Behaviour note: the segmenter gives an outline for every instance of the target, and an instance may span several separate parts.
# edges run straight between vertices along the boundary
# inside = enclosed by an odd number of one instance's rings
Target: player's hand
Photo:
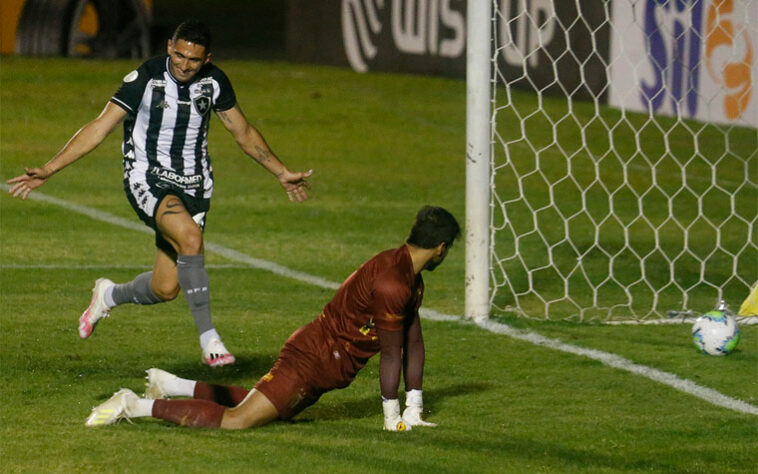
[[[313,170],[309,170],[308,172],[292,172],[285,169],[283,173],[277,177],[281,185],[287,193],[288,197],[291,202],[301,202],[308,199],[308,195],[307,191],[310,189],[310,185],[307,179],[313,174]]]
[[[16,177],[11,179],[7,180],[7,184],[12,184],[13,186],[7,191],[15,197],[21,196],[22,199],[26,199],[31,191],[37,188],[46,182],[52,174],[44,168],[25,168],[25,174]]]
[[[398,399],[391,399],[382,401],[384,416],[384,430],[399,432],[411,430],[411,427],[406,424],[400,414],[400,405]]]
[[[422,390],[411,390],[406,393],[406,407],[402,415],[402,419],[408,427],[415,426],[435,427],[438,424],[422,420],[423,404]]]

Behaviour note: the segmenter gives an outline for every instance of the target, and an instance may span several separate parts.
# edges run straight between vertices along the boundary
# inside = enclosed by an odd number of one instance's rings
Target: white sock
[[[107,306],[112,309],[113,307],[117,306],[113,298],[113,291],[116,285],[112,285],[107,288],[106,289],[104,295],[104,301]]]
[[[133,418],[140,417],[148,417],[152,416],[152,411],[154,400],[150,399],[139,398],[135,400],[130,400],[127,407],[127,412],[128,416]]]
[[[200,336],[200,344],[203,349],[205,349],[212,339],[217,339],[222,340],[214,327],[204,332]]]
[[[185,379],[176,376],[168,380],[162,385],[168,396],[173,397],[181,396],[179,397],[193,397],[195,388],[197,382],[193,380]]]

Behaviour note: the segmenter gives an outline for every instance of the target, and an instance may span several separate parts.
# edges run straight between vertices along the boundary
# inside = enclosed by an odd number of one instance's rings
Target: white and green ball
[[[704,353],[709,355],[720,356],[729,354],[737,347],[740,337],[739,329],[736,320],[729,312],[722,310],[714,310],[706,313],[699,317],[692,326],[692,339],[696,346]]]

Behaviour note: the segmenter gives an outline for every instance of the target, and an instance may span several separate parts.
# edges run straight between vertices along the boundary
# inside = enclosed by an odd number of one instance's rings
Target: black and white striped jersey
[[[210,63],[203,66],[190,83],[176,81],[169,71],[168,56],[150,59],[124,77],[122,84],[110,101],[129,112],[124,124],[124,136],[122,145],[125,181],[177,188],[192,196],[209,199],[213,190],[213,174],[207,147],[207,141],[211,110],[222,111],[231,109],[236,104],[236,97],[230,82],[222,70]]]

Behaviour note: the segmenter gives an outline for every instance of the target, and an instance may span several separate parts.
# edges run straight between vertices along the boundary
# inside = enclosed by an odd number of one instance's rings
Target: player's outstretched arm
[[[43,185],[54,174],[71,164],[97,147],[106,137],[126,116],[126,112],[114,104],[109,102],[98,117],[81,128],[55,156],[42,167],[26,168],[24,174],[8,180],[7,183],[12,185],[8,192],[15,197],[26,199],[31,191]]]
[[[216,112],[226,128],[231,133],[242,150],[270,172],[275,175],[286,192],[291,202],[301,202],[308,199],[308,190],[310,186],[307,180],[314,171],[302,172],[291,172],[272,151],[261,134],[247,120],[239,105],[235,104],[230,110]]]

